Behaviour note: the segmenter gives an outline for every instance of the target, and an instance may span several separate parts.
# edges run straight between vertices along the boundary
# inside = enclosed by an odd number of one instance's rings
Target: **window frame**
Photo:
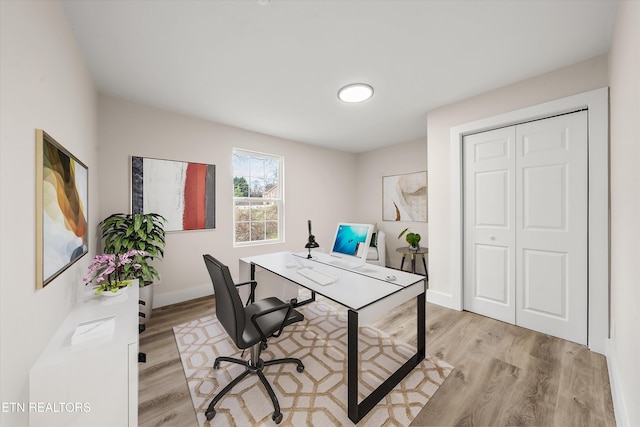
[[[233,247],[244,247],[283,243],[285,242],[284,229],[284,202],[285,198],[284,191],[284,156],[245,149],[237,148],[233,148],[232,155],[232,176],[234,183],[232,187],[233,204],[233,226],[232,231]],[[250,194],[246,197],[239,197],[235,195],[235,178],[240,176],[248,179],[250,187],[252,174],[248,177],[237,173],[235,165],[235,159],[236,155],[251,157],[255,157],[264,160],[274,160],[278,162],[278,175],[276,184],[279,188],[278,197],[274,198],[254,197]],[[277,227],[278,239],[269,239],[253,240],[251,234],[248,241],[237,241],[237,228],[239,223],[248,223],[250,234],[252,229],[252,224],[262,222],[266,228],[267,219],[253,221],[250,217],[248,221],[238,221],[237,216],[238,203],[243,203],[250,204],[263,202],[275,204],[278,212],[277,217]],[[260,177],[256,179],[262,179],[265,177]]]

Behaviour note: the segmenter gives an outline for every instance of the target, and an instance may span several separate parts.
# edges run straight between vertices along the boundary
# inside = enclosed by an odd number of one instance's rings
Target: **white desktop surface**
[[[328,254],[317,252],[312,252],[312,259],[307,259],[308,252],[295,253],[289,252],[279,252],[242,258],[242,262],[255,264],[260,267],[330,299],[352,310],[363,313],[384,301],[396,306],[424,291],[424,277],[419,275],[368,264],[351,269],[337,267],[330,262],[338,260]],[[296,272],[300,268],[311,268],[319,272],[335,278],[337,282],[327,285],[320,285]],[[395,280],[387,280],[386,276],[394,276]]]

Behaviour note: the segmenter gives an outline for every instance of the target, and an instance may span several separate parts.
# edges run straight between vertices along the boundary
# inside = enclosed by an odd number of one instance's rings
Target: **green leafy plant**
[[[398,235],[398,239],[399,239],[406,234],[405,238],[410,247],[414,248],[418,248],[421,238],[420,234],[411,232],[407,233],[409,229],[410,228],[406,228]]]
[[[164,226],[166,219],[161,215],[155,213],[141,214],[127,214],[118,213],[110,215],[99,224],[104,242],[104,251],[108,254],[121,254],[133,250],[144,251],[144,254],[137,253],[133,263],[125,264],[122,269],[127,277],[137,278],[141,287],[160,279],[159,273],[149,262],[156,258],[160,259],[164,256],[165,238]],[[139,264],[139,268],[134,267]]]

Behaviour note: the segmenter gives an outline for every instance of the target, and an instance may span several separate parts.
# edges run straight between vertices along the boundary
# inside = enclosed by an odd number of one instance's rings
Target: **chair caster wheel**
[[[206,412],[205,417],[206,415],[207,420],[209,420],[213,419],[216,414],[216,412],[215,410],[211,410],[211,411]]]
[[[301,373],[303,372],[305,368],[304,369],[304,365],[300,364],[301,365],[298,365],[296,369],[297,369],[297,372]]]
[[[220,362],[219,361],[215,361],[213,365],[214,370],[215,369],[219,369],[220,366]]]
[[[278,424],[282,421],[283,417],[283,414],[281,413],[277,413],[279,414],[275,414],[272,416],[272,420],[277,424]]]

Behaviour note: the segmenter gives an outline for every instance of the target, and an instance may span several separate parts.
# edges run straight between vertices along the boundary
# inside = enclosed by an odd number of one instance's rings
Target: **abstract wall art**
[[[215,165],[140,157],[132,156],[132,213],[157,213],[163,215],[167,220],[165,231],[199,230],[215,228]]]
[[[36,277],[36,288],[42,288],[88,252],[88,168],[44,131],[37,129],[36,134]]]
[[[400,175],[388,176],[383,177],[383,220],[388,221],[404,221],[427,222],[427,171],[419,172]]]

